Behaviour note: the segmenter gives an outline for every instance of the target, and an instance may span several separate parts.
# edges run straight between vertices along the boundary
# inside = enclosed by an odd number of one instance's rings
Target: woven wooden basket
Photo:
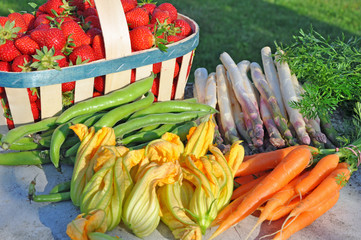
[[[186,84],[188,79],[189,71],[193,59],[194,51],[199,41],[199,28],[195,21],[183,15],[179,14],[178,18],[184,19],[191,25],[193,32],[190,36],[178,42],[168,45],[167,51],[163,52],[156,48],[132,53],[129,36],[129,31],[121,1],[117,0],[95,0],[96,6],[102,29],[105,47],[106,59],[96,61],[86,64],[67,67],[60,70],[50,70],[21,73],[13,72],[0,72],[0,86],[5,88],[10,110],[15,126],[33,122],[34,121],[26,88],[35,87],[40,87],[41,119],[53,116],[62,111],[62,97],[61,84],[67,82],[76,81],[74,93],[74,103],[93,97],[94,81],[95,77],[105,75],[105,94],[130,84],[132,68],[136,70],[136,80],[141,79],[150,75],[154,63],[162,62],[159,87],[158,101],[170,100],[173,81],[173,75],[177,58],[182,57],[180,67],[174,99],[179,99],[183,98]],[[6,120],[2,113],[3,109],[0,106],[0,133],[6,133],[8,130]]]

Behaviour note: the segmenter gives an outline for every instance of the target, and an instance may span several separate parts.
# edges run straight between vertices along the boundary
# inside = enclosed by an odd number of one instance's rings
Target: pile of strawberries
[[[6,16],[0,16],[0,71],[15,72],[25,72],[50,69],[60,70],[64,67],[87,63],[105,58],[105,51],[100,23],[94,0],[49,0],[42,5],[36,8],[34,13],[25,13],[13,12]],[[171,3],[165,3],[158,5],[148,0],[140,2],[136,0],[121,0],[129,28],[129,34],[133,52],[156,47],[163,51],[167,49],[167,44],[179,41],[191,34],[192,30],[189,24],[182,19],[178,19],[177,9]],[[40,119],[40,101],[38,88],[29,88],[28,93],[35,122]],[[62,83],[64,106],[73,105],[75,82]],[[95,77],[94,86],[94,97],[104,94],[104,76]],[[9,111],[4,88],[0,86],[0,99],[11,128],[11,115]],[[177,61],[174,76],[175,86],[181,61],[181,57]],[[157,96],[159,77],[154,80],[153,92]],[[156,63],[153,69],[156,74],[160,71],[161,63]],[[134,69],[132,75],[132,83],[135,78]]]

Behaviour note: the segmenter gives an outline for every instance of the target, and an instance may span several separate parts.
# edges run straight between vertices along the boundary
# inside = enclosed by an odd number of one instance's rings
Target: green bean
[[[99,113],[96,113],[91,117],[84,122],[83,124],[87,126],[88,127],[92,126],[103,116],[104,116],[105,113],[103,112]]]
[[[145,116],[132,119],[124,123],[118,125],[113,128],[117,138],[122,139],[125,134],[140,128],[156,124],[175,124],[195,120],[206,115],[212,114],[214,111],[205,112],[207,111],[194,111],[192,112],[170,113],[166,113],[150,114]]]
[[[71,190],[70,189],[70,185],[71,181],[66,181],[68,182],[65,182],[58,184],[51,189],[49,193],[50,193],[50,194],[63,192]]]
[[[32,200],[35,202],[57,202],[70,200],[70,192],[63,192],[59,193],[46,194],[40,195],[34,195],[32,196]]]
[[[136,112],[129,118],[132,119],[154,113],[175,113],[180,112],[199,111],[207,111],[205,112],[213,111],[217,111],[209,105],[191,102],[186,101],[182,100],[173,100],[171,101],[156,102],[151,105],[151,106]]]
[[[94,114],[90,113],[89,113],[74,118],[70,121],[60,125],[55,129],[53,134],[52,135],[50,145],[50,157],[51,161],[57,169],[58,167],[59,169],[60,154],[60,150],[65,140],[71,131],[70,126],[74,124],[81,123],[85,121]]]
[[[197,126],[196,122],[194,121],[189,121],[174,128],[171,132],[179,136],[181,140],[181,141],[185,141],[189,132],[190,128]]]
[[[25,151],[42,149],[43,147],[43,146],[35,142],[34,142],[33,138],[29,137],[23,137],[16,141],[12,144],[10,145],[9,150],[20,151]]]
[[[153,103],[154,99],[154,96],[152,92],[147,92],[144,98],[135,101],[130,103],[124,104],[118,107],[113,109],[105,114],[100,120],[93,125],[95,128],[97,130],[103,127],[112,127],[118,122],[128,117],[133,113],[138,110],[143,109],[149,106]]]
[[[93,113],[118,106],[122,104],[130,102],[135,100],[140,97],[144,94],[149,91],[153,83],[154,75],[153,73],[148,77],[130,84],[125,87],[121,89],[105,95],[94,98],[89,99],[78,103],[72,106],[66,110],[60,115],[56,121],[56,123],[61,124],[65,123],[74,117],[80,115],[88,113]]]
[[[81,143],[80,141],[76,144],[75,144],[67,150],[66,151],[64,155],[65,157],[76,156],[78,149]]]
[[[137,133],[129,136],[119,141],[119,143],[123,145],[127,145],[131,143],[147,142],[161,137],[164,133],[171,131],[177,125],[173,124],[165,124],[160,127],[154,130],[142,132]]]
[[[34,150],[32,151],[11,152],[9,152],[0,154],[0,165],[16,166],[17,165],[37,165],[41,164],[50,163],[49,151],[47,150]]]
[[[4,150],[8,150],[13,143],[23,137],[27,135],[42,131],[45,131],[54,126],[56,121],[57,117],[52,117],[40,121],[35,123],[23,125],[12,129],[4,136],[2,138],[2,147]]]

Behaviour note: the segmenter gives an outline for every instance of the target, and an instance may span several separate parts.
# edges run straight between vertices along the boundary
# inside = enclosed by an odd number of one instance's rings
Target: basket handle
[[[121,1],[117,0],[95,0],[95,2],[102,30],[103,37],[104,41],[105,49],[106,60],[114,59],[123,57],[131,54],[131,46],[129,34],[129,30],[125,15]],[[131,70],[127,70],[121,72],[109,74],[106,77],[105,89],[105,93],[109,92],[122,87],[130,83]]]

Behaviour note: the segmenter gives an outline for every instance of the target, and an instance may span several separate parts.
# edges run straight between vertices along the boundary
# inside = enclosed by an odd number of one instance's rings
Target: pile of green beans
[[[0,154],[0,165],[35,165],[51,163],[60,171],[61,164],[73,164],[80,142],[75,133],[71,131],[69,127],[80,122],[89,127],[93,127],[97,130],[103,127],[113,127],[117,139],[117,143],[133,149],[141,147],[153,140],[159,138],[166,132],[173,132],[178,135],[184,140],[190,128],[196,125],[195,121],[215,113],[215,109],[207,105],[197,103],[194,99],[178,100],[159,102],[154,102],[154,95],[150,91],[154,77],[153,73],[151,76],[138,81],[112,93],[78,103],[68,108],[58,116],[53,117],[12,129],[5,135],[0,137],[0,145],[5,150],[12,150],[16,152],[8,152]]]

